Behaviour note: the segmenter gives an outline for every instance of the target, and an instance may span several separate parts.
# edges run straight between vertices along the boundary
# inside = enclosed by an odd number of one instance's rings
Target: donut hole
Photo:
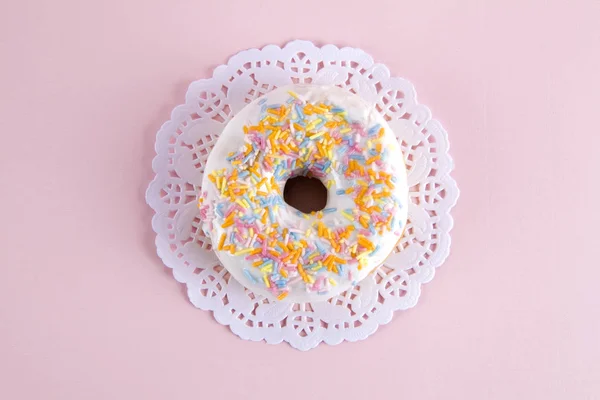
[[[309,214],[309,213],[323,210],[326,206],[327,202],[327,189],[323,183],[317,178],[299,175],[288,179],[285,184],[284,188],[283,197],[285,202],[292,207],[304,213]]]

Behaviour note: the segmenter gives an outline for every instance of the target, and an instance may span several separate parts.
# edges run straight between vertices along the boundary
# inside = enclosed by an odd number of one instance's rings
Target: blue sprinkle
[[[337,211],[337,208],[325,208],[327,209],[323,209],[323,213],[328,214],[326,213],[331,213]]]
[[[337,189],[339,190],[336,190],[336,194],[338,195],[342,195],[345,194],[345,190],[341,189]]]
[[[266,98],[261,99],[258,103],[260,105],[264,104],[266,102]]]
[[[272,104],[267,107],[270,109],[277,109],[281,107],[281,104]]]
[[[335,107],[330,110],[334,113],[343,113],[344,111],[344,109],[337,107]]]
[[[264,114],[265,113],[267,109],[266,105],[263,104],[261,108],[261,114]]]
[[[275,222],[275,219],[271,207],[268,207],[269,218],[272,224],[276,223]]]
[[[375,126],[371,127],[368,131],[369,136],[370,136],[376,133],[380,130],[381,127],[380,124],[376,124]]]
[[[373,251],[368,255],[373,256],[380,250],[380,245],[378,244]]]
[[[325,250],[320,243],[320,241],[316,241],[315,244],[320,253],[325,253]]]
[[[251,273],[246,269],[243,270],[243,271],[245,275],[251,282],[256,283],[257,283],[257,281]]]
[[[295,107],[296,112],[301,119],[304,119],[305,117],[305,116],[298,104],[296,104]],[[305,125],[301,124],[299,124],[303,126]]]

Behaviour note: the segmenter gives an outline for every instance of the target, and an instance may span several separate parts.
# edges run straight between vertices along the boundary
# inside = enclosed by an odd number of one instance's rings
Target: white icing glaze
[[[300,99],[312,104],[323,103],[344,109],[347,113],[347,119],[364,125],[366,129],[378,125],[385,130],[381,139],[382,147],[388,149],[390,155],[385,162],[384,168],[391,170],[395,179],[392,193],[399,204],[393,208],[394,219],[397,223],[397,228],[382,235],[376,234],[370,237],[371,241],[380,247],[376,253],[367,257],[367,263],[359,271],[357,263],[346,264],[343,275],[321,270],[318,275],[324,275],[323,281],[326,289],[314,291],[299,277],[294,280],[294,271],[290,272],[286,301],[305,302],[325,300],[346,290],[369,274],[373,269],[382,264],[399,240],[399,236],[406,223],[408,194],[405,165],[399,145],[389,126],[373,105],[369,105],[361,98],[338,87],[306,86],[294,85],[277,89],[247,105],[227,125],[214,148],[210,153],[202,186],[204,203],[212,206],[223,198],[215,186],[207,177],[211,172],[223,169],[230,171],[234,168],[227,159],[231,153],[239,151],[244,144],[244,126],[256,125],[261,117],[261,109],[270,104],[285,104],[290,98],[289,91],[295,92]],[[211,238],[215,252],[225,267],[235,279],[253,291],[274,299],[274,295],[263,283],[261,274],[244,255],[235,256],[226,251],[218,251],[217,245],[222,234],[229,233],[231,228],[222,228],[224,218],[215,217],[214,223],[203,223],[203,229]],[[334,154],[339,169],[333,168],[322,181],[333,180],[335,184],[329,189],[326,209],[334,208],[338,211],[323,215],[322,221],[329,227],[349,224],[348,220],[341,215],[341,210],[357,208],[352,196],[336,194],[336,190],[344,189],[356,185],[341,173],[341,160]],[[305,233],[317,221],[316,216],[310,215],[308,219],[298,215],[298,211],[283,202],[279,207],[277,221],[282,227],[293,228]],[[285,179],[277,183],[282,194],[285,183]],[[270,179],[273,173],[262,171],[263,175]],[[334,286],[328,283],[330,277],[338,284]],[[358,137],[361,145],[365,145],[365,138]],[[254,281],[248,277],[248,271],[254,276]],[[317,235],[306,238],[308,242]]]

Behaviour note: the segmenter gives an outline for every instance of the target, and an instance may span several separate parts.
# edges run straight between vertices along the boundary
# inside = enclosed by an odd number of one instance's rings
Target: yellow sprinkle
[[[361,235],[359,235],[358,238],[358,244],[370,250],[374,250],[374,246],[372,242],[370,241],[365,237]]]
[[[243,208],[248,208],[250,207],[243,203],[240,199],[236,199],[235,202]]]
[[[328,278],[329,283],[333,286],[336,286],[337,284],[332,278]]]
[[[270,288],[270,283],[266,275],[263,275],[263,280],[265,284],[268,287],[266,288]]]
[[[344,211],[342,211],[342,215],[347,219],[350,221],[354,221],[354,220],[353,216],[349,214]]]
[[[377,156],[374,156],[368,159],[366,162],[367,165],[371,165],[374,162],[379,160],[380,159],[380,155],[375,155]]]
[[[218,250],[223,250],[223,246],[226,238],[226,234],[224,232],[221,236],[218,246]]]
[[[314,129],[315,126],[322,122],[323,121],[319,118],[316,119],[312,121],[306,126],[306,130],[308,131]]]
[[[351,128],[344,128],[339,131],[342,134],[347,133],[351,131]]]
[[[279,300],[283,300],[286,296],[287,298],[288,293],[287,292],[283,292],[277,296],[278,301]]]
[[[252,248],[248,248],[241,250],[238,251],[233,255],[237,256],[244,255],[250,253],[255,249]]]
[[[310,136],[310,139],[314,139],[319,137],[326,133],[327,131],[323,130],[325,131],[321,131]]]
[[[228,217],[222,225],[222,228],[226,228],[234,224],[233,214]]]

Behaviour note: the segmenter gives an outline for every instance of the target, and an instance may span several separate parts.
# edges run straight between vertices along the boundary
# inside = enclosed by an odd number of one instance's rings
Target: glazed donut
[[[345,291],[364,278],[385,260],[399,240],[406,222],[408,193],[406,171],[400,147],[388,124],[375,108],[356,95],[337,87],[293,85],[277,89],[247,105],[228,123],[209,156],[198,202],[203,231],[210,237],[219,260],[235,279],[254,292],[272,299],[300,302],[323,300]],[[327,189],[327,203],[324,209],[306,214],[284,202],[283,191],[287,180],[298,176],[317,177]]]

